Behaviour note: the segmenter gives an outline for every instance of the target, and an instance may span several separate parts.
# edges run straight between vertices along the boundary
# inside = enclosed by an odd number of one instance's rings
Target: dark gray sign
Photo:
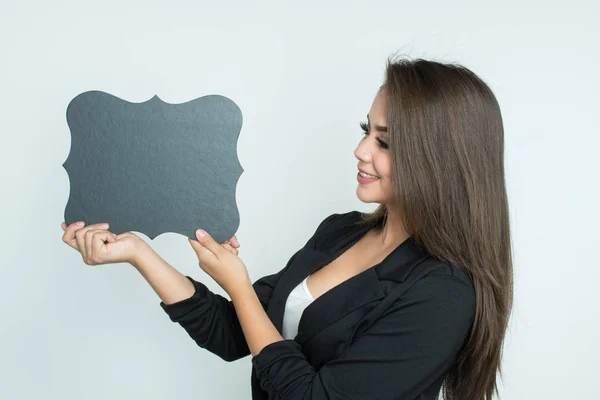
[[[195,239],[195,229],[202,228],[208,232],[219,242],[229,239],[239,228],[239,214],[235,199],[237,181],[243,171],[237,156],[237,142],[242,126],[242,112],[232,100],[219,95],[208,95],[180,104],[169,104],[155,96],[146,102],[132,103],[101,91],[89,91],[76,96],[67,107],[67,122],[71,132],[71,150],[63,165],[70,179],[70,193],[63,220],[68,224],[81,220],[85,221],[86,225],[103,222],[110,223],[110,231],[116,234],[128,231],[138,231],[152,239],[164,232],[175,232]]]

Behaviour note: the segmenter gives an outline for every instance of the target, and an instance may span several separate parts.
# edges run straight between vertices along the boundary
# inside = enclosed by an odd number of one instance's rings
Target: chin
[[[369,191],[365,190],[359,186],[358,188],[357,186],[356,194],[359,199],[360,200],[365,203],[381,203],[382,201],[382,196],[381,196],[376,193],[370,194],[372,193],[364,193]]]

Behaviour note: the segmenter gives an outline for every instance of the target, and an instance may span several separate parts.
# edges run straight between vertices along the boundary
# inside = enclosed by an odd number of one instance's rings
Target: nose
[[[366,140],[362,140],[356,148],[354,152],[355,157],[359,160],[364,162],[365,163],[370,163],[372,160],[372,152],[369,145]]]

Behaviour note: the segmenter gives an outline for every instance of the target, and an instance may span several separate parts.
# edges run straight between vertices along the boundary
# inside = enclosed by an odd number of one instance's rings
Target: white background
[[[70,150],[70,133],[64,116],[69,101],[84,90],[102,90],[132,102],[143,102],[156,94],[165,101],[179,104],[211,93],[227,96],[239,105],[245,118],[237,149],[243,172],[236,193],[242,223],[237,234],[242,245],[240,253],[253,279],[278,271],[329,213],[374,209],[374,204],[362,204],[355,195],[357,162],[352,153],[361,136],[358,122],[364,120],[383,75],[386,58],[393,53],[463,64],[474,71],[494,90],[502,110],[505,129],[506,171],[511,214],[515,268],[515,305],[505,349],[501,399],[591,399],[599,396],[595,386],[599,369],[598,280],[599,128],[598,109],[600,41],[598,2],[504,1],[502,7],[481,6],[481,2],[430,1],[426,7],[414,7],[414,2],[340,1],[265,2],[147,1],[2,2],[0,14],[0,171],[1,175],[0,388],[0,399],[94,400],[99,399],[250,399],[250,357],[230,364],[200,348],[160,309],[158,297],[132,267],[124,264],[90,267],[62,241],[61,223],[69,192],[69,178],[62,166]],[[195,255],[183,235],[165,233],[150,243],[157,252],[182,272],[206,283],[214,292],[225,293],[198,267]]]

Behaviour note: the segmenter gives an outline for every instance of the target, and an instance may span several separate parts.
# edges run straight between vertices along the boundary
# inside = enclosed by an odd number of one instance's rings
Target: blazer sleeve
[[[195,292],[191,297],[175,303],[167,304],[161,301],[160,305],[172,321],[178,323],[199,346],[227,361],[234,361],[247,356],[250,352],[232,301],[209,290],[204,284],[186,276],[191,281],[195,288]],[[284,268],[278,272],[261,278],[254,283],[253,287],[262,306],[266,309],[274,288],[281,277],[292,263],[300,251],[299,249],[289,260]],[[316,231],[304,247],[312,244],[320,230],[341,214],[333,214],[321,222]]]
[[[359,336],[334,359],[323,365],[317,372],[306,359],[298,343],[293,340],[285,340],[269,344],[251,359],[261,386],[269,395],[269,399],[312,399],[316,400],[355,399],[413,399],[442,377],[452,365],[470,330],[474,318],[475,294],[473,287],[452,275],[422,278],[363,333]]]
[[[160,305],[168,315],[171,321],[178,323],[199,346],[229,362],[237,360],[251,354],[244,336],[232,302],[224,297],[209,290],[204,284],[186,276],[193,284],[196,292],[189,298],[173,304],[166,304],[160,301]],[[254,283],[253,287],[265,311],[274,287],[286,268],[275,274],[269,275],[261,278]],[[293,256],[288,263],[293,262]]]

